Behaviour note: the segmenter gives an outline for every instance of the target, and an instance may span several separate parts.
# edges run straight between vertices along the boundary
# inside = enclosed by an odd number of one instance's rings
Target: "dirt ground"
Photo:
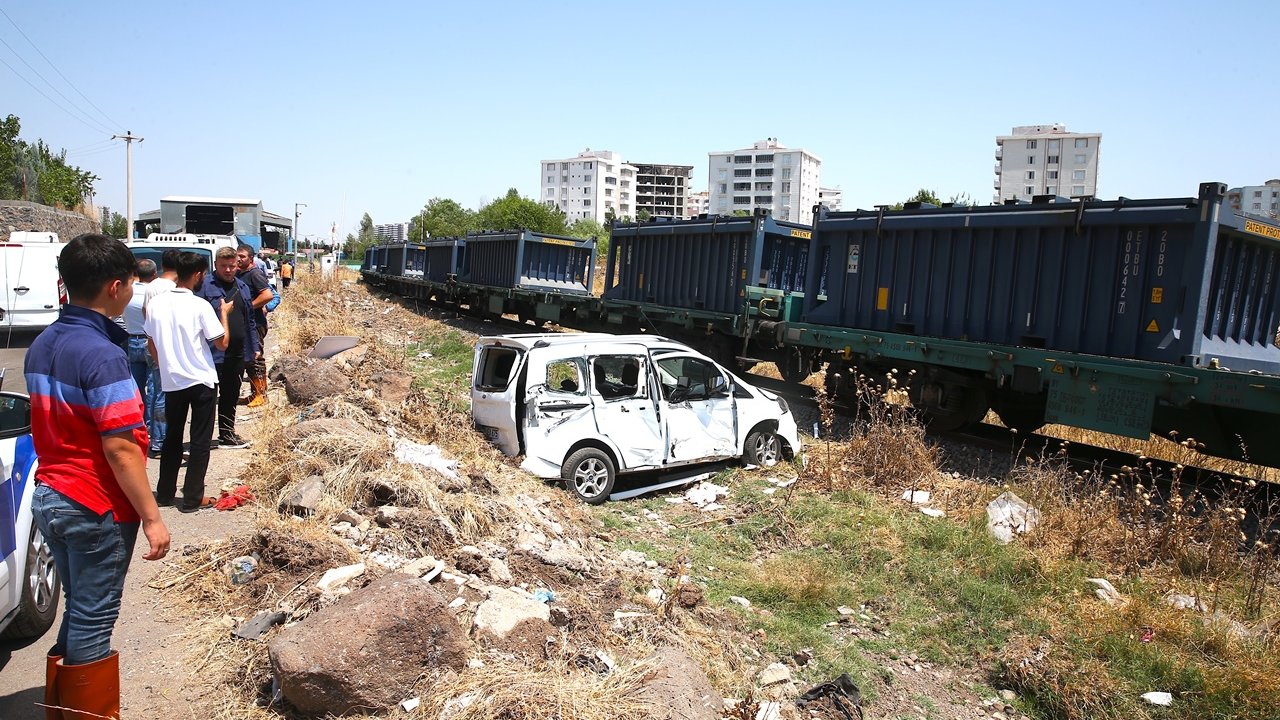
[[[180,618],[166,608],[164,590],[149,585],[166,561],[150,562],[141,559],[147,545],[140,535],[126,585],[121,615],[112,642],[121,655],[122,712],[126,717],[183,719],[201,717],[193,714],[192,701],[205,689],[199,681],[202,658],[190,658],[183,637],[187,622],[222,618],[221,608],[209,608],[206,618]],[[43,637],[26,645],[0,644],[0,718],[7,720],[42,720],[44,711],[34,703],[43,701],[44,657],[53,640],[61,613],[53,628]],[[247,529],[252,521],[249,512],[208,510],[185,515],[170,507],[161,511],[173,539],[169,559],[180,557],[184,547],[225,537]],[[206,483],[206,494],[216,495],[226,480],[240,477],[254,450],[213,450]],[[237,428],[241,434],[252,439],[254,412],[241,408]],[[153,485],[158,477],[159,460],[148,460],[148,473]]]

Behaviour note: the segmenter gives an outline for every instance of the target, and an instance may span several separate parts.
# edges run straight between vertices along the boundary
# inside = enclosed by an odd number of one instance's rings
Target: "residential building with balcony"
[[[1280,216],[1280,179],[1272,179],[1259,186],[1245,186],[1229,189],[1225,200],[1235,213],[1275,219]]]
[[[819,201],[821,159],[804,149],[791,149],[780,144],[776,138],[767,138],[746,149],[708,153],[709,213],[728,215],[738,210],[751,212],[756,208],[765,208],[777,219],[810,224],[814,207]]]
[[[636,203],[636,168],[622,161],[620,154],[612,151],[587,149],[573,157],[560,160],[545,160],[541,162],[539,198],[545,205],[562,210],[570,224],[579,219],[592,219],[604,224],[611,209],[616,217],[633,217],[637,214]]]
[[[703,214],[709,213],[709,193],[705,191],[688,193],[686,204],[686,218],[693,218]]]
[[[842,207],[842,190],[838,188],[819,188],[819,204],[826,206],[830,211],[839,211]]]
[[[391,243],[404,243],[408,242],[409,223],[391,223],[389,224],[376,224],[373,228],[374,235],[384,242]]]
[[[1010,200],[1030,201],[1036,195],[1050,195],[1074,198],[1096,196],[1101,134],[1069,132],[1063,124],[1014,127],[1010,135],[996,136],[994,202],[998,204]]]

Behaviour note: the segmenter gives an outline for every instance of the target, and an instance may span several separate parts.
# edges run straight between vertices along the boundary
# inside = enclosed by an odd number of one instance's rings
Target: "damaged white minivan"
[[[526,455],[521,467],[538,477],[564,480],[568,491],[589,504],[603,503],[611,494],[618,474],[741,458],[753,465],[772,466],[800,449],[796,422],[784,398],[750,385],[705,356],[684,345],[662,337],[597,334],[522,334],[480,338],[473,363],[472,414],[475,425],[507,455]]]

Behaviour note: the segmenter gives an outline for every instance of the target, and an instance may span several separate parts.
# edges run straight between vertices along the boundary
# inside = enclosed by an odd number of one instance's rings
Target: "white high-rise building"
[[[1247,186],[1232,188],[1228,191],[1226,198],[1227,204],[1238,214],[1251,215],[1276,219],[1280,214],[1280,179],[1270,179],[1260,186]]]
[[[545,160],[541,162],[540,200],[549,207],[557,208],[564,212],[570,224],[579,219],[588,218],[603,224],[610,209],[617,218],[636,216],[636,168],[623,162],[619,153],[605,150],[594,151],[587,149],[572,158],[560,160]]]
[[[728,215],[737,210],[751,211],[755,208],[766,208],[777,219],[808,224],[812,221],[812,211],[819,199],[821,159],[803,149],[790,149],[780,144],[776,138],[768,138],[742,150],[708,153],[709,213]]]
[[[819,188],[819,203],[825,206],[832,211],[839,211],[842,207],[842,190],[838,188]]]
[[[709,213],[709,193],[705,191],[698,192],[689,192],[686,204],[686,217],[693,218],[699,215]]]
[[[391,243],[404,243],[408,242],[409,223],[391,223],[389,224],[378,224],[373,226],[373,232],[380,240]]]
[[[1069,133],[1064,124],[1013,127],[1012,134],[996,137],[994,199],[997,204],[1009,200],[1030,201],[1035,195],[1052,195],[1076,198],[1096,196],[1101,133]]]

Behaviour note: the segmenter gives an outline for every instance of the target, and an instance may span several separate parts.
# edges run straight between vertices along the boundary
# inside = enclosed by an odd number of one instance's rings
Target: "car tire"
[[[782,439],[775,433],[768,430],[757,430],[748,435],[745,446],[744,458],[748,464],[764,467],[772,467],[778,464],[782,459]]]
[[[16,616],[0,636],[0,640],[25,640],[41,637],[52,625],[56,616],[61,593],[60,583],[51,552],[39,529],[33,526],[24,568],[22,592]]]
[[[582,501],[591,505],[598,505],[604,503],[612,493],[616,477],[616,468],[608,454],[596,448],[583,448],[571,454],[562,465],[562,477],[569,492]]]

